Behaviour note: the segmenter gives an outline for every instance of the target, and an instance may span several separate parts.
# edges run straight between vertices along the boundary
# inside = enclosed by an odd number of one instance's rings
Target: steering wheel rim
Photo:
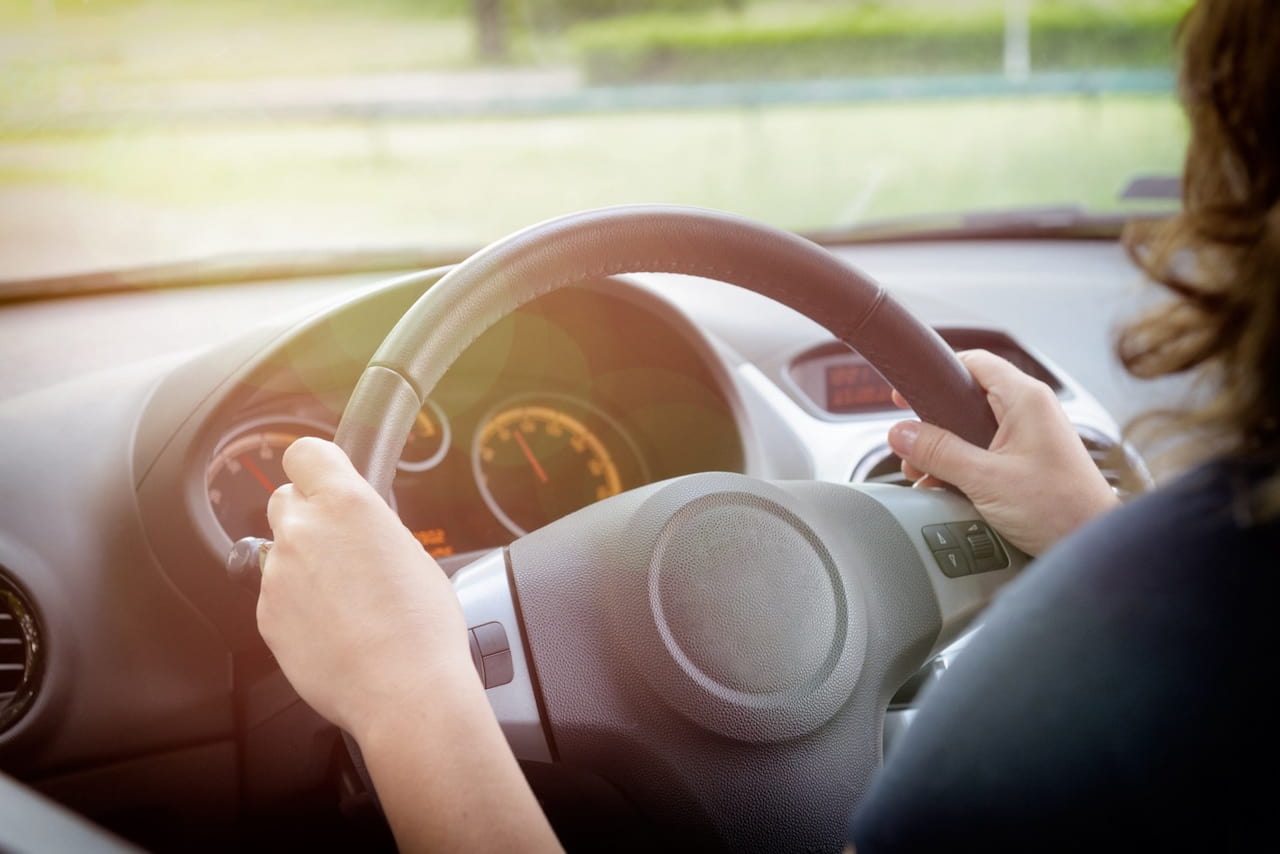
[[[419,298],[390,332],[363,372],[345,409],[335,438],[358,470],[384,496],[389,495],[398,460],[416,414],[447,369],[475,339],[505,315],[540,296],[575,283],[624,273],[672,273],[711,278],[752,290],[799,311],[857,350],[909,401],[921,419],[940,425],[981,447],[989,445],[997,427],[982,390],[936,332],[909,313],[873,279],[812,242],[784,231],[720,211],[678,206],[630,205],[584,211],[537,224],[495,243],[462,262]]]
[[[810,850],[840,846],[845,818],[880,761],[880,728],[889,696],[938,644],[968,622],[1023,561],[1011,551],[996,574],[955,584],[919,534],[928,525],[979,524],[970,502],[948,491],[887,489],[895,495],[818,482],[763,482],[739,475],[708,473],[642,486],[556,521],[457,573],[453,582],[471,626],[503,624],[515,673],[513,716],[503,717],[507,700],[489,696],[518,757],[525,742],[535,746],[521,758],[561,760],[591,770],[623,788],[645,812],[663,816],[707,845],[735,850]],[[984,394],[942,339],[898,304],[873,280],[807,240],[726,213],[684,207],[624,206],[570,215],[531,227],[487,248],[455,268],[414,304],[384,341],[362,375],[344,413],[336,440],[375,489],[387,497],[411,422],[441,376],[466,347],[507,313],[557,288],[616,274],[642,272],[690,274],[746,287],[798,310],[856,349],[928,420],[986,447],[997,428]]]

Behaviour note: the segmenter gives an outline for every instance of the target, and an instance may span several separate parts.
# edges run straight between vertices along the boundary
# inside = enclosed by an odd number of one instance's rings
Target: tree
[[[508,32],[503,0],[472,0],[472,14],[476,30],[478,56],[484,60],[498,61],[505,60],[508,56]]]

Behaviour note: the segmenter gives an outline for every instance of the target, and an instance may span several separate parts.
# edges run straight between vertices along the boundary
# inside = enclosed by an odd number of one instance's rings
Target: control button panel
[[[946,576],[953,578],[1007,568],[1009,564],[1008,553],[996,533],[983,521],[976,520],[924,526],[922,534],[939,567]]]
[[[923,535],[931,550],[935,552],[943,550],[959,548],[959,541],[951,531],[948,525],[941,524],[927,526],[923,528]]]
[[[968,557],[962,549],[956,548],[942,549],[934,552],[934,557],[940,568],[948,577],[956,577],[971,574],[972,565]]]
[[[504,628],[500,622],[488,622],[469,629],[469,642],[473,663],[483,682],[486,689],[510,683],[514,677],[510,645]]]

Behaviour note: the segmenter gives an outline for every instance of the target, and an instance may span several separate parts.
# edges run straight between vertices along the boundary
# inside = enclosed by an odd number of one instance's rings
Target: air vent
[[[1151,485],[1150,477],[1140,459],[1123,445],[1092,429],[1078,426],[1077,431],[1091,457],[1107,481],[1122,498],[1145,490]],[[860,483],[884,483],[894,485],[910,486],[910,482],[902,475],[900,458],[885,446],[865,458],[856,469],[851,480]]]
[[[879,483],[892,485],[911,486],[910,481],[901,473],[901,459],[886,446],[866,457],[855,471],[851,480],[860,483]]]
[[[0,577],[0,732],[6,730],[20,719],[30,706],[39,684],[43,651],[34,614],[21,592],[5,578]]]
[[[1087,428],[1076,427],[1081,439],[1094,462],[1107,481],[1122,498],[1144,491],[1152,485],[1151,478],[1141,460],[1125,445],[1117,442],[1096,431]]]

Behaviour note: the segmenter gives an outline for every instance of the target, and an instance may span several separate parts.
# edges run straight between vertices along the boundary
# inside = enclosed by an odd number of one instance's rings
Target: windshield
[[[470,249],[538,220],[584,208],[632,201],[692,204],[729,210],[794,230],[835,232],[885,218],[1054,207],[1100,214],[1169,208],[1177,187],[1156,179],[1178,173],[1187,133],[1174,97],[1173,33],[1185,0],[420,0],[0,0],[0,280],[107,269],[233,253],[409,247],[447,251]]]

